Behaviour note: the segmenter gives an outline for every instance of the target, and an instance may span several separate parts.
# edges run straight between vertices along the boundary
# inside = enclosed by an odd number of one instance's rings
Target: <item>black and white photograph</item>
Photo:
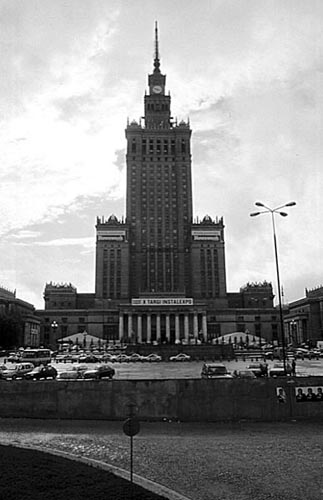
[[[323,406],[317,404],[323,399],[323,165],[323,1],[315,0],[0,0],[0,397],[0,499],[141,500],[317,500],[322,497]],[[299,454],[299,436],[305,453]]]

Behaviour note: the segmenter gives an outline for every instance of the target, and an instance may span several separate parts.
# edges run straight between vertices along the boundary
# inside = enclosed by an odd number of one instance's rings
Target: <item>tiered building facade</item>
[[[34,347],[39,346],[41,341],[40,334],[40,321],[35,312],[35,307],[31,304],[17,297],[15,292],[0,286],[0,319],[6,318],[15,320],[16,324],[16,337],[15,341],[16,347],[23,346]],[[2,326],[0,320],[0,341],[1,347],[4,347],[3,342],[2,333],[6,333],[1,331]],[[15,344],[9,344],[12,346]]]
[[[148,77],[148,90],[144,97],[144,120],[128,122],[126,129],[127,150],[126,155],[127,175],[126,216],[124,221],[112,215],[106,219],[98,217],[96,227],[96,261],[95,292],[91,294],[79,294],[71,284],[47,284],[45,290],[45,310],[37,312],[42,319],[42,332],[44,343],[54,345],[57,338],[84,331],[108,340],[136,343],[181,343],[208,342],[225,333],[248,330],[269,340],[278,339],[278,313],[274,307],[272,286],[268,283],[252,283],[245,286],[237,293],[228,293],[226,282],[224,218],[206,216],[201,220],[193,219],[191,133],[190,122],[177,122],[171,116],[171,98],[166,89],[166,76],[161,74],[157,30],[156,26],[153,71]],[[53,331],[53,322],[59,326]]]

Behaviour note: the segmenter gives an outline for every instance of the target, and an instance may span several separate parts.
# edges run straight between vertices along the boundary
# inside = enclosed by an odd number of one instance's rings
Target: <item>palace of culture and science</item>
[[[161,73],[157,26],[155,30],[155,50],[152,73],[148,77],[148,89],[144,97],[144,121],[127,123],[126,132],[127,152],[126,217],[120,221],[116,216],[97,218],[96,229],[95,293],[79,293],[72,284],[47,283],[44,291],[45,309],[36,311],[41,321],[41,341],[46,345],[55,345],[55,339],[85,331],[104,340],[137,343],[206,343],[226,333],[246,331],[269,340],[278,339],[279,312],[273,307],[273,291],[270,283],[248,283],[235,293],[227,293],[225,257],[225,235],[223,218],[206,216],[200,220],[194,220],[192,206],[191,131],[189,122],[174,120],[171,115],[171,97],[166,88],[166,76]]]

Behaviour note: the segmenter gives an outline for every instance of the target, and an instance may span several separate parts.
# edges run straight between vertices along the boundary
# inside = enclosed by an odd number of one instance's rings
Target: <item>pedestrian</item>
[[[296,376],[296,363],[295,359],[293,359],[291,365],[292,366],[291,373],[292,376]]]

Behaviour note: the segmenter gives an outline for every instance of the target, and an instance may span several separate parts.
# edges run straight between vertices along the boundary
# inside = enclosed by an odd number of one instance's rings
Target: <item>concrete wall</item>
[[[296,403],[295,388],[300,386],[323,387],[323,377],[246,380],[199,380],[195,379],[161,380],[46,381],[0,381],[0,417],[60,418],[65,419],[94,419],[123,420],[128,413],[128,403],[135,403],[138,409],[138,417],[143,420],[177,419],[181,421],[215,421],[249,419],[254,420],[273,421],[294,418],[312,418],[323,417],[323,401]],[[283,387],[286,395],[286,403],[278,403],[277,394],[277,387]]]

